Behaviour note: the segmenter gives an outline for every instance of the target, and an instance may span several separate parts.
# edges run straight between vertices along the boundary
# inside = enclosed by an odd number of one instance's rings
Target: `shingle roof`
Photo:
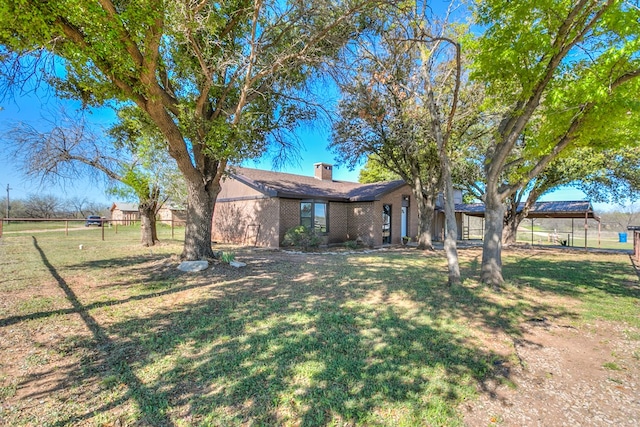
[[[138,211],[138,204],[133,203],[121,202],[114,202],[111,208],[111,212],[112,211],[117,208],[118,209],[122,211]]]
[[[232,177],[266,195],[274,197],[293,198],[317,198],[335,201],[375,201],[385,194],[407,184],[402,180],[369,184],[363,184],[345,181],[330,180],[321,180],[314,177],[240,167],[236,167],[229,173]]]
[[[536,202],[529,211],[528,218],[584,218],[586,214],[588,218],[599,220],[599,217],[595,214],[590,201],[551,201],[547,202]],[[456,211],[472,216],[484,216],[485,209],[483,203],[474,203],[472,204],[456,204]],[[521,212],[524,207],[524,203],[520,203],[517,208],[517,212]]]

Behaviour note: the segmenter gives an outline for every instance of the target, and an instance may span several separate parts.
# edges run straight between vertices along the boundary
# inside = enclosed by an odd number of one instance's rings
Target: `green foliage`
[[[345,241],[344,244],[345,248],[350,249],[348,250],[353,250],[357,249],[358,245],[358,242],[355,240],[347,240],[349,241]]]
[[[225,263],[229,264],[235,260],[235,256],[236,256],[234,252],[222,252],[219,259]]]
[[[242,0],[218,2],[168,2],[145,0],[118,2],[89,2],[77,0],[57,0],[38,2],[20,0],[0,3],[0,73],[9,86],[22,89],[33,76],[52,85],[59,96],[80,100],[84,105],[101,106],[111,103],[121,106],[132,103],[141,109],[163,137],[163,151],[169,153],[192,188],[208,195],[190,201],[208,216],[212,214],[221,177],[227,164],[274,153],[282,157],[296,147],[297,140],[290,134],[302,120],[313,120],[315,108],[308,84],[322,66],[335,58],[347,43],[369,26],[378,1],[339,1],[335,0],[295,1],[268,0],[254,3]],[[211,227],[211,217],[191,216],[187,220],[207,223],[187,228],[184,257],[194,259],[212,255],[211,243],[205,233],[193,231]]]
[[[306,251],[312,248],[318,247],[321,241],[320,237],[316,233],[314,229],[301,225],[292,228],[286,231],[284,238],[282,242],[282,246],[296,247]]]
[[[365,164],[359,172],[359,183],[373,183],[387,181],[391,181],[401,179],[400,175],[384,167],[380,162],[378,157],[374,155],[369,155]]]

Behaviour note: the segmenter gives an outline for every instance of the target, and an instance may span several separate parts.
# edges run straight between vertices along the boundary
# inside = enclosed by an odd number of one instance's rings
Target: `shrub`
[[[344,246],[348,249],[353,250],[357,248],[358,246],[358,242],[355,240],[349,240],[344,242]]]
[[[222,252],[220,256],[220,259],[224,262],[228,264],[229,264],[235,260],[235,253],[231,252]]]
[[[320,243],[320,239],[314,229],[301,225],[292,228],[286,231],[284,238],[282,242],[282,246],[293,246],[298,247],[306,251],[312,247],[318,247]]]

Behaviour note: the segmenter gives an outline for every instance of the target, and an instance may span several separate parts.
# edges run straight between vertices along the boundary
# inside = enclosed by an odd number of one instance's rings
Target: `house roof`
[[[121,202],[114,202],[110,210],[111,211],[118,209],[122,211],[138,211],[138,204],[133,203]]]
[[[530,218],[585,218],[585,217],[599,221],[600,219],[595,213],[592,205],[590,201],[551,201],[547,202],[536,202],[529,211],[527,217]],[[472,204],[456,204],[456,211],[471,216],[484,217],[485,209],[483,203],[474,203]],[[517,212],[521,212],[524,207],[524,203],[520,203],[517,208]]]
[[[331,180],[322,180],[309,176],[247,168],[237,167],[231,171],[230,175],[237,180],[269,196],[274,197],[312,199],[316,198],[334,201],[370,201],[377,200],[384,195],[407,184],[401,180],[369,184],[363,184],[345,181]]]

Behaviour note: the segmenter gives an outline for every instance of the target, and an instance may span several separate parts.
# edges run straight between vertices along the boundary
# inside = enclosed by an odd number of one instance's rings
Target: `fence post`
[[[101,230],[102,240],[103,241],[105,240],[104,235],[105,235],[104,232],[105,225],[103,220],[101,218],[101,228],[100,226]]]
[[[0,222],[0,238],[2,237],[3,229],[4,220],[6,219],[2,218],[2,220]]]
[[[172,215],[171,222],[171,238],[173,241],[174,237],[174,219]]]
[[[68,236],[68,220],[65,220],[65,236]]]

